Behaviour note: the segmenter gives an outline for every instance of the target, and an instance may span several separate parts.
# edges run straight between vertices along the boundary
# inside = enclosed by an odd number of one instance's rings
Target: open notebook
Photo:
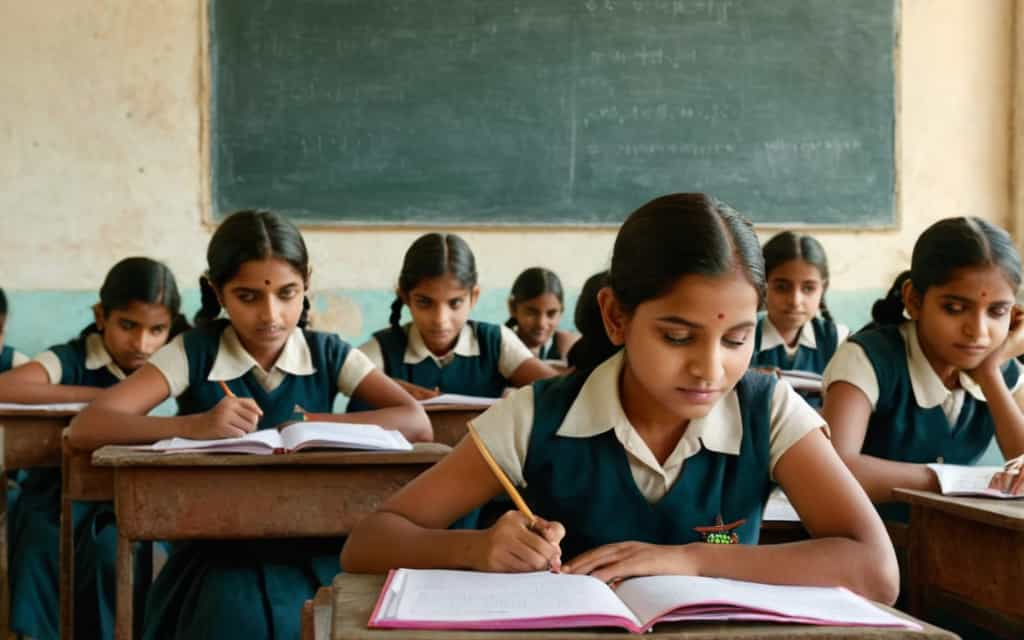
[[[490,406],[497,402],[499,398],[482,397],[456,394],[443,394],[429,399],[420,400],[421,406],[428,407],[438,405],[459,405],[485,408]]]
[[[389,628],[498,630],[614,626],[638,633],[647,631],[658,621],[761,621],[840,626],[870,626],[920,629],[920,625],[896,616],[845,589],[770,585],[713,578],[681,576],[653,576],[625,580],[614,590],[601,581],[590,576],[549,573],[502,574],[462,571],[402,569],[390,572],[367,626]]]
[[[253,432],[241,437],[211,440],[197,440],[177,437],[158,441],[151,445],[142,446],[137,449],[172,453],[193,452],[266,454],[290,452],[313,448],[334,448],[364,450],[412,450],[412,446],[399,431],[387,430],[375,425],[354,424],[312,421],[293,424],[279,431],[275,429],[266,429]]]
[[[37,404],[0,403],[0,412],[7,411],[41,411],[64,412],[79,412],[84,409],[87,403],[59,403]]]
[[[807,371],[795,370],[782,370],[779,375],[781,379],[786,380],[796,391],[815,392],[821,393],[822,389],[822,376],[817,373]]]
[[[995,489],[989,488],[989,484],[994,474],[1003,470],[1001,466],[969,466],[932,463],[926,465],[937,475],[942,495],[978,496],[1009,499],[1024,498]]]

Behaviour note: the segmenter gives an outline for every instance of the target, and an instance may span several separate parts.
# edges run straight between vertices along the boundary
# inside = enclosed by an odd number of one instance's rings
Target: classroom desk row
[[[157,454],[110,446],[93,453],[64,449],[64,498],[61,539],[61,603],[62,637],[71,638],[73,566],[69,508],[73,500],[115,500],[119,528],[117,638],[130,638],[133,620],[131,542],[158,539],[332,536],[345,533],[391,493],[450,451],[444,444],[428,444],[407,453],[367,452],[314,452],[269,456],[190,454]],[[936,496],[921,492],[901,492],[900,496],[913,505],[910,530],[891,532],[906,537],[910,560],[910,613],[920,618],[940,606],[1004,638],[1024,637],[1024,601],[1016,587],[1024,582],[1024,503]],[[8,413],[0,414],[0,440],[6,469],[60,464],[61,431],[71,415]],[[832,628],[727,625],[728,634],[705,637],[900,638],[884,630],[860,630],[861,636]],[[336,580],[331,602],[349,602],[370,588],[367,575]],[[799,539],[805,535],[798,523],[768,521],[761,531],[765,543]],[[471,412],[441,411],[450,422],[446,432],[434,427],[439,436],[452,441]],[[0,528],[3,597],[0,606],[6,631],[9,595],[6,589],[6,529]],[[349,637],[354,618],[347,618],[332,637]],[[541,637],[592,637],[562,632]],[[790,635],[772,635],[771,630],[787,629]],[[949,634],[913,637],[952,638]],[[438,637],[427,633],[410,637]]]

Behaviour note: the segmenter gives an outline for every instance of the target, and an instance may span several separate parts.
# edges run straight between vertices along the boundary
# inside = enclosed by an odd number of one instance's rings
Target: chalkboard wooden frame
[[[621,218],[608,220],[572,219],[559,218],[552,221],[494,217],[470,218],[457,216],[453,219],[432,219],[414,211],[410,216],[399,219],[377,220],[365,217],[339,216],[314,216],[273,205],[268,206],[287,215],[304,228],[332,230],[410,230],[427,228],[544,231],[564,229],[607,229],[616,227],[624,216],[645,200],[673,189],[657,189],[645,193],[628,206],[620,207]],[[760,218],[748,208],[728,197],[724,198],[753,219],[759,229],[788,228],[837,231],[855,229],[887,230],[898,228],[901,222],[900,201],[899,140],[899,90],[901,82],[899,61],[901,0],[879,0],[892,5],[892,48],[887,52],[891,65],[891,133],[889,137],[889,177],[891,181],[887,195],[888,205],[881,215],[867,220],[854,216],[823,223],[813,219],[773,220]],[[223,0],[201,0],[200,100],[202,105],[200,123],[201,169],[201,205],[203,222],[215,226],[228,214],[241,206],[218,207],[213,148],[216,143],[213,112],[215,70],[211,42],[214,38],[210,17],[214,4]],[[688,0],[692,3],[713,5],[716,0]],[[246,204],[246,207],[265,208],[268,204]],[[710,189],[711,194],[722,195],[718,190]],[[700,190],[686,187],[674,190]],[[587,4],[601,4],[595,0]]]

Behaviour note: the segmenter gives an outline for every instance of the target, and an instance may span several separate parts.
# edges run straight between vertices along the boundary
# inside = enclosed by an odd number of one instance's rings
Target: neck
[[[689,424],[689,420],[679,418],[679,416],[662,411],[655,398],[651,397],[631,374],[628,363],[624,365],[619,384],[620,398],[624,412],[630,423],[646,444],[660,464],[662,465],[677,445]]]
[[[959,376],[960,370],[952,365],[944,362],[932,353],[928,345],[920,340],[920,336],[918,336],[918,344],[927,361],[933,370],[947,389],[955,389],[960,387]]]
[[[279,345],[258,349],[254,348],[246,343],[239,334],[238,338],[243,347],[264,371],[269,372],[280,356],[283,350],[286,340]]]

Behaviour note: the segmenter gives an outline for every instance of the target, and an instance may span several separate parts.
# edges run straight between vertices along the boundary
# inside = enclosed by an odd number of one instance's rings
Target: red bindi
[[[717,315],[718,319],[722,319],[724,318],[724,314],[722,313],[720,313]]]
[[[269,280],[265,280],[265,284],[266,286],[270,286],[271,285],[271,281]]]
[[[982,299],[983,298],[987,297],[987,292],[983,290],[980,295],[981,295]]]

